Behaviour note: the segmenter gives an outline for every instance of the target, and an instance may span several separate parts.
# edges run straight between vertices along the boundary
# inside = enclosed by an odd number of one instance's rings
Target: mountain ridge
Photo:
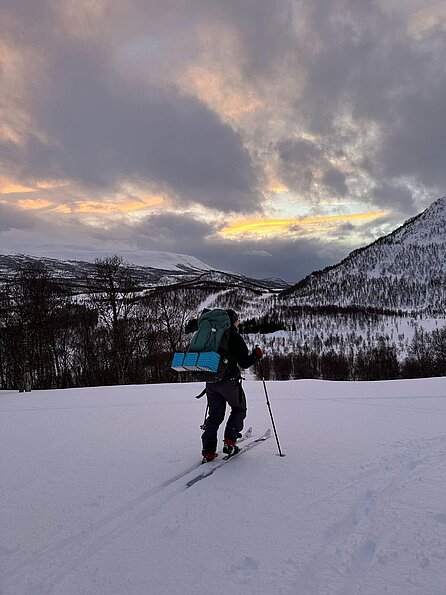
[[[151,289],[161,286],[184,288],[190,287],[203,288],[217,288],[224,289],[234,287],[242,287],[260,292],[281,290],[289,284],[279,278],[257,279],[235,273],[215,270],[205,263],[192,256],[173,253],[152,251],[155,256],[153,266],[130,263],[125,263],[131,270],[141,289]],[[54,258],[22,254],[0,254],[0,283],[10,280],[19,272],[31,268],[38,263],[44,266],[55,278],[71,287],[73,291],[83,291],[87,277],[94,274],[95,266],[94,261],[76,260],[62,260]]]
[[[310,305],[365,306],[395,309],[446,312],[446,234],[444,230],[446,226],[446,197],[442,197],[434,202],[424,211],[409,219],[395,230],[366,246],[356,249],[338,263],[312,273],[297,283],[281,292],[281,298],[286,298],[296,305]]]

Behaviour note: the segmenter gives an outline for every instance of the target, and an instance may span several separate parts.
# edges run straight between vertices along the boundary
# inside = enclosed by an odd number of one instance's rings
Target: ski
[[[271,435],[271,429],[268,429],[262,436],[247,443],[247,445],[240,449],[240,451],[235,454],[228,457],[224,457],[219,461],[208,468],[203,472],[193,478],[186,483],[186,487],[190,487],[199,481],[211,475],[219,468],[226,464],[231,460],[237,457],[242,453],[252,449],[268,439]]]
[[[164,481],[159,487],[166,487],[179,480],[185,477],[189,474],[198,469],[202,467],[203,464],[202,461],[198,461],[191,466],[172,477]],[[250,427],[237,442],[242,442],[248,439],[252,436],[252,427]],[[213,464],[212,463],[207,464]]]
[[[194,471],[202,467],[202,461],[200,460],[174,476],[169,478],[160,484],[159,488],[164,488],[185,477]],[[250,438],[252,434],[252,427],[250,427],[237,442],[242,442]]]
[[[252,436],[252,427],[249,427],[243,435],[243,436],[238,439],[237,442],[238,443],[242,442],[248,439]]]

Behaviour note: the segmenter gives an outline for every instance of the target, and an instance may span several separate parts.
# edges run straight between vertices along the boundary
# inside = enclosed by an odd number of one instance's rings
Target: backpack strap
[[[206,393],[206,386],[201,393],[194,398],[198,399],[205,395]]]

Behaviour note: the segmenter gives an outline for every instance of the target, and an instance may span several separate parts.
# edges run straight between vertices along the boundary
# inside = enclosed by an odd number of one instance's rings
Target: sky
[[[91,259],[99,253],[122,253],[129,261],[150,264],[150,250],[194,255],[211,266],[260,278],[275,276],[291,282],[344,258],[349,252],[388,233],[446,193],[446,0],[176,0],[0,0],[0,252]]]

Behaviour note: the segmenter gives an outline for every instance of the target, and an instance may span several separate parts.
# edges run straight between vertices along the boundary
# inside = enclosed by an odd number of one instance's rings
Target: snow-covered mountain
[[[30,268],[37,263],[42,264],[54,279],[55,278],[71,287],[74,292],[83,291],[86,279],[95,271],[94,263],[86,261],[67,261],[50,258],[45,258],[20,254],[0,255],[0,282],[11,278],[19,272]],[[160,283],[165,279],[167,283],[175,282],[184,277],[193,277],[210,269],[206,264],[193,257],[161,252],[153,252],[153,266],[130,265],[134,277],[143,288],[151,287]]]
[[[353,252],[337,265],[312,273],[300,282],[284,291],[283,296],[291,305],[332,305],[344,307],[356,306],[395,310],[414,311],[435,314],[446,313],[446,196],[439,199],[423,212],[405,222],[400,228],[369,245]]]
[[[144,256],[145,262],[150,263],[145,265],[129,264],[132,273],[142,289],[150,289],[159,285],[177,287],[194,288],[212,291],[234,288],[244,288],[257,292],[283,289],[287,287],[287,283],[278,278],[259,280],[233,273],[217,271],[202,261],[192,256],[167,252],[145,251]],[[8,255],[0,255],[0,283],[12,278],[19,272],[30,268],[37,263],[42,264],[51,275],[72,288],[74,293],[83,291],[87,278],[93,274],[95,269],[94,262],[81,260],[65,260],[20,254]],[[106,253],[94,254],[99,258],[106,257]],[[133,255],[124,253],[124,261]]]
[[[289,285],[286,282],[278,278],[258,279],[253,279],[242,275],[220,271],[210,270],[194,277],[191,279],[181,280],[177,285],[186,288],[226,290],[237,288],[249,290],[259,293],[271,290],[283,289]]]

